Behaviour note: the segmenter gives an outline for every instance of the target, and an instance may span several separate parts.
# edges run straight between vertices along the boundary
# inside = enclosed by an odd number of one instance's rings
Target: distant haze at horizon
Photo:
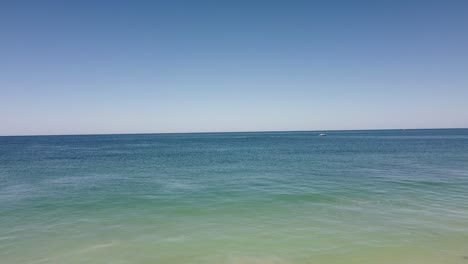
[[[269,131],[445,128],[468,128],[468,1],[399,1],[379,2],[365,1],[316,3],[271,1],[267,5],[259,1],[230,3],[177,1],[152,3],[134,3],[123,1],[109,3],[34,1],[17,3],[0,3],[0,123],[0,135],[98,134],[144,133]]]
[[[324,132],[334,134],[334,133],[365,132],[365,133],[379,131],[400,131],[404,132],[419,131],[459,131],[468,130],[468,128],[461,127],[459,128],[393,128],[371,129],[330,129],[298,130],[255,130],[233,131],[192,131],[170,132],[134,132],[118,133],[120,132],[112,133],[113,132],[105,133],[81,133],[59,134],[24,134],[0,135],[0,137],[35,137],[50,136],[54,137],[67,136],[109,136],[113,135],[117,136],[132,135],[136,136],[141,135],[166,135],[175,134],[173,135],[182,134],[192,135],[199,134],[244,134],[242,133],[251,134],[261,134],[278,133],[282,134],[295,133],[320,133]],[[319,136],[323,134],[315,134]]]

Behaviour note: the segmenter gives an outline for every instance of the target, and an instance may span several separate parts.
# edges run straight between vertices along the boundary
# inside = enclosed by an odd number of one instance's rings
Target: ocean
[[[334,264],[347,263],[468,264],[468,129],[421,130],[325,131],[327,137],[317,135],[323,132],[277,132],[45,136],[0,137],[0,264],[40,263],[55,264],[79,263],[236,264]]]

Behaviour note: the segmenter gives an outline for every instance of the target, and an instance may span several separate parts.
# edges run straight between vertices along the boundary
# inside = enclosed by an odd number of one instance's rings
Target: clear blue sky
[[[468,1],[212,1],[0,1],[0,135],[217,131],[360,129],[405,128],[468,127]]]

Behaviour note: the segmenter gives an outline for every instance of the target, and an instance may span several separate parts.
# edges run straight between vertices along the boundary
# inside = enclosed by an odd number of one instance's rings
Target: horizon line
[[[89,133],[67,134],[28,134],[6,135],[0,135],[0,137],[31,137],[54,136],[95,136],[118,135],[139,135],[178,134],[204,134],[227,133],[268,133],[291,132],[329,132],[352,131],[373,131],[406,130],[431,130],[468,129],[468,127],[449,127],[445,128],[444,127],[440,128],[398,128],[370,129],[342,129],[306,130],[264,130],[230,131],[210,131],[188,132],[145,132],[123,133]]]

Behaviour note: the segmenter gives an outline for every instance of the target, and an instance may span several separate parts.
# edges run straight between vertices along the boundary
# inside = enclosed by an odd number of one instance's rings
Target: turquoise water
[[[256,264],[287,263],[468,263],[468,129],[446,130],[330,131],[326,137],[318,137],[318,132],[231,133],[9,137],[0,137],[0,263],[14,263],[157,263],[161,264],[198,263]]]

